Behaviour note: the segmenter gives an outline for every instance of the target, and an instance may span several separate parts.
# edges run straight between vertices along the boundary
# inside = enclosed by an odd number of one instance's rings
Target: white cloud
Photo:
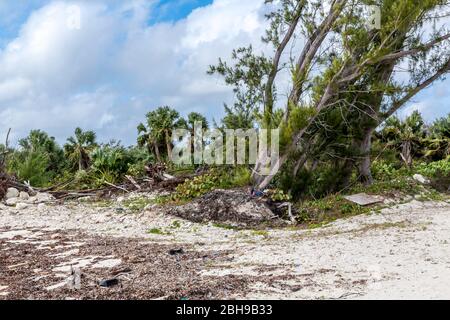
[[[266,26],[264,0],[216,0],[210,5],[196,9],[185,19],[172,23],[159,23],[151,26],[147,25],[156,1],[134,0],[122,1],[110,0],[92,0],[87,1],[54,1],[32,13],[22,26],[16,38],[9,41],[0,51],[0,138],[9,127],[13,128],[13,138],[23,137],[30,129],[39,128],[46,130],[63,143],[76,126],[97,130],[99,137],[104,140],[116,138],[128,143],[135,143],[137,124],[142,121],[147,112],[160,105],[172,105],[184,115],[192,111],[198,111],[218,120],[222,114],[222,102],[232,102],[232,91],[224,85],[221,78],[208,76],[206,72],[209,65],[217,62],[218,57],[229,58],[232,48],[253,44],[257,51],[269,50],[260,40]],[[71,27],[68,21],[73,10],[67,10],[74,5],[80,6],[80,29]]]
[[[208,65],[216,63],[219,56],[228,57],[232,48],[250,43],[258,44],[266,23],[260,9],[264,3],[259,0],[215,0],[213,4],[196,10],[186,19],[173,23],[160,23],[149,27],[146,23],[152,9],[152,2],[139,0],[114,2],[97,0],[72,2],[66,1],[53,2],[34,12],[22,26],[17,37],[5,45],[0,56],[0,131],[12,126],[15,139],[26,134],[32,128],[42,128],[63,142],[76,126],[96,129],[102,139],[118,138],[129,144],[135,141],[137,125],[149,110],[163,104],[170,104],[184,114],[194,110],[205,112],[211,117],[219,118],[222,111],[222,102],[233,96],[220,80],[206,75]],[[74,4],[80,7],[80,28],[71,28],[68,21]]]

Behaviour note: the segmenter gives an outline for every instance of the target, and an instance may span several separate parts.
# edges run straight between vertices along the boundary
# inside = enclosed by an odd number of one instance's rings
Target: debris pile
[[[279,226],[286,225],[287,222],[283,220],[277,215],[272,210],[269,203],[264,198],[255,198],[244,190],[240,189],[232,190],[215,190],[187,204],[169,208],[169,213],[176,216],[195,222],[207,222],[211,221],[223,223],[240,228],[257,228],[263,226]]]

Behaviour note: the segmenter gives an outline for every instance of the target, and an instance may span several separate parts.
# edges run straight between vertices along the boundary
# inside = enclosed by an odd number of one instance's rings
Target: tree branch
[[[385,113],[382,116],[380,123],[382,123],[396,112],[405,104],[412,98],[421,91],[432,84],[435,81],[441,77],[441,76],[450,71],[450,58],[444,66],[439,69],[435,74],[409,91],[406,95],[399,100],[393,103],[390,109]]]
[[[265,90],[265,98],[266,108],[265,112],[271,114],[273,107],[273,86],[277,75],[279,71],[279,65],[282,53],[283,53],[287,45],[290,41],[294,33],[297,26],[304,6],[299,4],[299,6],[296,11],[295,17],[282,41],[278,47],[276,51],[271,72],[268,77],[268,79]]]

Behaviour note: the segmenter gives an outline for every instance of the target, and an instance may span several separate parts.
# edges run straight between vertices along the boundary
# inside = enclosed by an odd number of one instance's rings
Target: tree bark
[[[82,171],[83,169],[83,154],[84,153],[80,152],[78,164],[79,166],[79,171]]]
[[[154,142],[154,147],[155,153],[157,160],[158,164],[159,163],[163,162],[161,160],[160,152],[159,151],[159,147],[157,142]]]
[[[166,146],[167,146],[168,158],[171,162],[172,160],[172,144],[170,140],[170,136],[168,131],[166,130],[165,134]]]
[[[411,141],[404,141],[402,144],[402,149],[401,156],[407,167],[410,168],[412,167],[412,162],[413,162],[411,150]]]
[[[368,128],[365,132],[363,139],[360,146],[360,151],[362,159],[359,165],[359,180],[366,185],[370,185],[374,182],[371,171],[371,158],[370,153],[371,149],[372,141],[373,128]]]

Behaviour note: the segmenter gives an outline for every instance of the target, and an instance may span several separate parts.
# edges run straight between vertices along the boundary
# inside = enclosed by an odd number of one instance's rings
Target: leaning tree
[[[348,176],[355,167],[358,171],[360,180],[371,184],[370,159],[371,139],[375,129],[388,118],[394,114],[421,91],[450,71],[450,55],[448,49],[450,34],[443,23],[445,15],[439,14],[440,10],[448,8],[447,0],[332,0],[325,3],[315,0],[283,0],[278,2],[265,1],[272,8],[268,14],[269,28],[262,40],[273,48],[270,54],[256,54],[251,47],[233,50],[232,65],[220,60],[218,65],[211,67],[210,72],[224,76],[226,83],[233,86],[237,99],[250,101],[258,106],[262,112],[260,126],[267,129],[276,128],[281,130],[280,155],[276,163],[270,163],[271,172],[268,176],[258,175],[260,168],[267,165],[270,154],[262,152],[254,171],[255,185],[262,190],[272,181],[279,168],[291,163],[295,174],[322,151],[337,150],[333,146],[341,146],[335,156],[340,157],[342,173]],[[380,13],[378,23],[368,25],[367,8],[376,5]],[[341,125],[332,124],[336,121],[336,115],[341,115]],[[279,93],[285,90],[285,96]]]

